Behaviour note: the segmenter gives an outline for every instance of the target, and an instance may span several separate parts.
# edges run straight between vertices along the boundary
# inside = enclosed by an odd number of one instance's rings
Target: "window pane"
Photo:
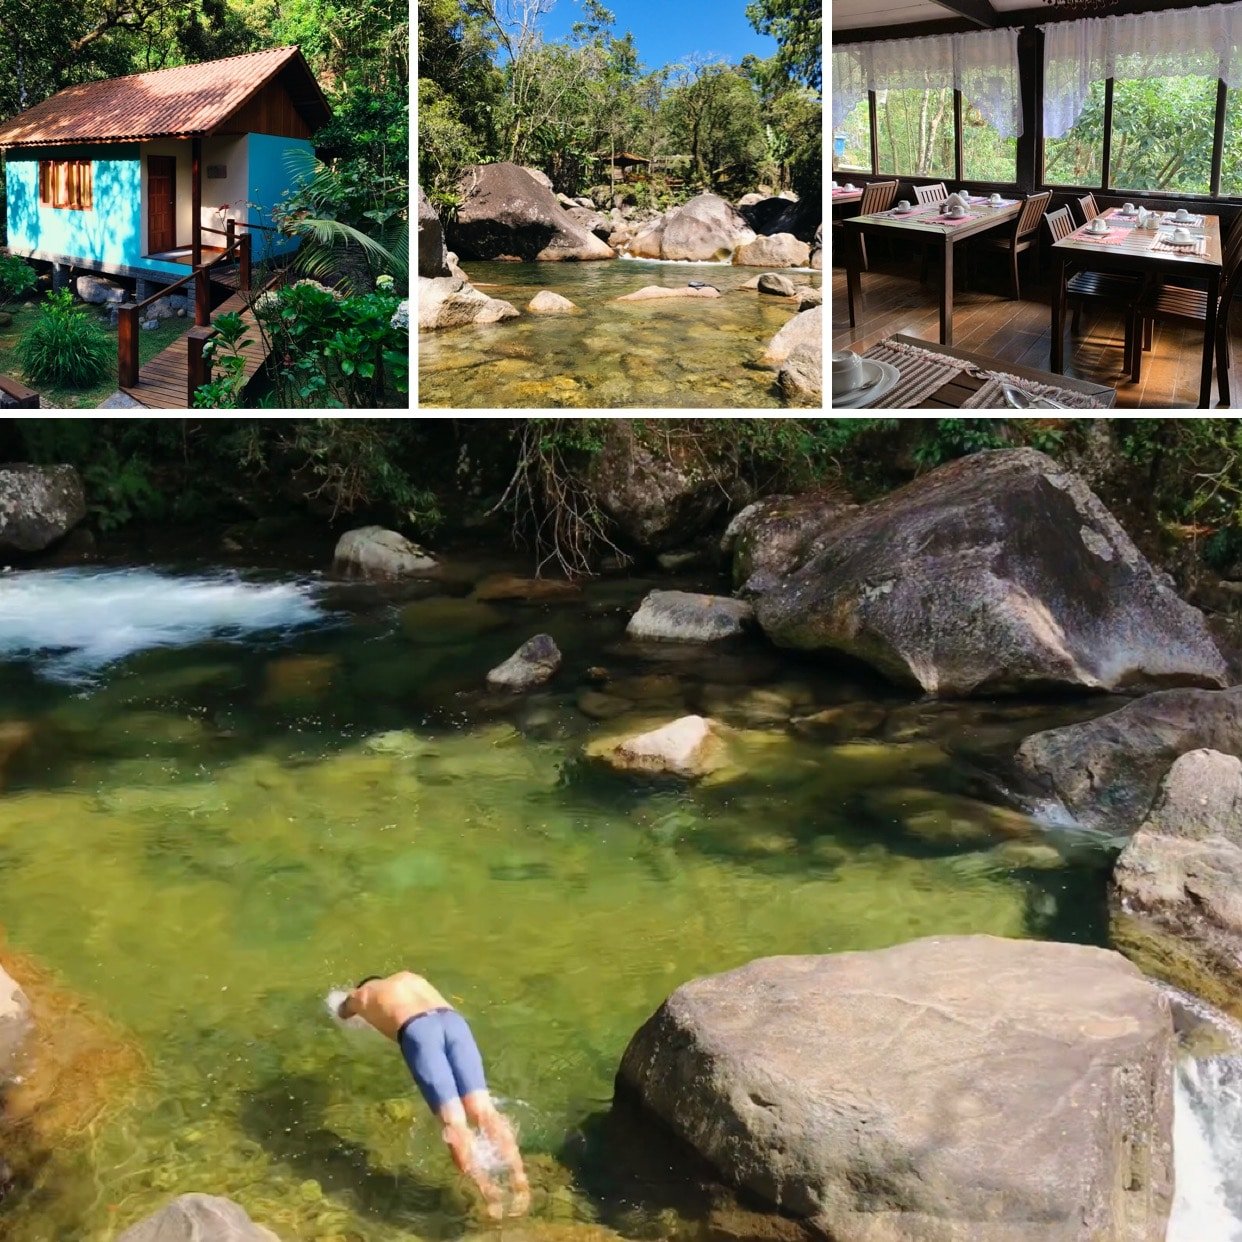
[[[879,171],[912,176],[937,176],[954,178],[954,159],[953,91],[950,87],[932,91],[912,90],[893,90],[876,92],[876,101],[879,155]]]
[[[962,109],[963,133],[963,178],[969,180],[1011,183],[1016,181],[1016,137],[1002,139],[996,129],[986,121],[975,106],[963,98]]]
[[[859,102],[834,134],[832,170],[871,172],[869,118],[869,104],[867,98]]]
[[[1242,89],[1228,89],[1226,97],[1226,118],[1221,172],[1220,193],[1227,196],[1242,196]]]
[[[1102,188],[1104,96],[1105,87],[1103,82],[1096,82],[1091,85],[1089,98],[1075,126],[1062,138],[1044,140],[1044,183],[1050,185],[1063,185]]]
[[[1121,189],[1177,190],[1204,194],[1209,193],[1217,79],[1200,76],[1115,80],[1109,185]]]

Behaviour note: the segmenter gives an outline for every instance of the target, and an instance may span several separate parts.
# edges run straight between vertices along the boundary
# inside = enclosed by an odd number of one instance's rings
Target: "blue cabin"
[[[330,107],[298,47],[285,47],[69,87],[0,125],[0,150],[4,151],[7,194],[7,249],[11,254],[52,263],[58,285],[75,269],[136,278],[141,299],[224,250],[228,233],[250,227],[255,260],[292,252],[298,242],[273,230],[272,209],[298,179],[299,152],[306,161],[313,155],[312,135],[331,118]]]

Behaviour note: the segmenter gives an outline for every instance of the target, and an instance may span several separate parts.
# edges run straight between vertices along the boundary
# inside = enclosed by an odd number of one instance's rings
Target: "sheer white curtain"
[[[838,127],[869,90],[932,90],[956,88],[1004,138],[1022,134],[1023,124],[1017,65],[1017,29],[1002,30],[854,44],[833,50],[833,124]]]
[[[1085,105],[1092,83],[1110,77],[1133,78],[1197,75],[1223,79],[1230,87],[1242,86],[1242,3],[1054,23],[1041,27],[1044,34],[1044,137],[1061,138],[1074,126]]]

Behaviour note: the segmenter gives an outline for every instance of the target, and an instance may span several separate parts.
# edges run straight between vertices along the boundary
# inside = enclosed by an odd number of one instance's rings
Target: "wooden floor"
[[[1143,353],[1141,381],[1132,384],[1122,365],[1124,327],[1120,315],[1086,304],[1079,333],[1067,332],[1064,374],[1115,387],[1117,408],[1166,409],[1197,408],[1200,378],[1202,335],[1187,327],[1155,324],[1152,351]],[[982,268],[965,283],[960,276],[954,300],[954,347],[984,353],[1012,363],[1048,370],[1050,357],[1050,293],[1047,284],[1030,280],[1024,257],[1021,301],[1009,301],[1007,269],[998,261],[990,271]],[[849,328],[845,271],[835,266],[832,273],[832,314],[833,350],[852,348],[859,352],[898,332],[937,342],[939,278],[934,268],[927,285],[919,284],[919,260],[869,253],[872,269],[861,277],[867,304],[854,329]],[[1242,383],[1242,313],[1236,307],[1231,319],[1234,365],[1231,374],[1231,394],[1237,402]],[[1217,404],[1219,392],[1214,378],[1212,392],[1213,408],[1228,408]]]
[[[138,385],[120,389],[145,407],[151,409],[189,409],[187,385],[188,371],[188,346],[186,336],[182,336],[140,368]],[[237,293],[212,311],[212,319],[227,312],[239,312],[247,326],[252,344],[242,351],[246,361],[245,372],[247,383],[266,361],[266,347],[263,335],[258,330],[252,313],[247,310],[243,295]]]

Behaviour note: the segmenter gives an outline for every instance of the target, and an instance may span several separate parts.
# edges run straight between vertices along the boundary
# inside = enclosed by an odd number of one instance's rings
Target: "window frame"
[[[1172,196],[1208,201],[1221,199],[1220,187],[1228,89],[1224,81],[1218,78],[1214,121],[1212,158],[1209,185],[1207,192],[1186,191],[1175,189],[1140,189],[1112,184],[1111,154],[1114,86],[1114,77],[1105,79],[1105,98],[1100,185],[1048,183],[1046,169],[1046,139],[1041,128],[1039,144],[1039,185],[1056,191],[1072,192],[1078,190],[1117,194],[1150,195],[1165,198]],[[1240,195],[1227,195],[1226,198],[1236,198]]]
[[[93,160],[81,158],[64,159],[40,159],[38,171],[40,206],[56,210],[94,212],[93,185]],[[63,178],[56,175],[58,166],[65,169]],[[71,169],[78,169],[78,176],[74,176]]]
[[[955,130],[954,144],[953,173],[950,179],[956,182],[964,182],[963,171],[964,157],[962,121],[965,102],[960,89],[953,88],[953,111]],[[876,91],[868,91],[869,130],[870,138],[870,168],[865,174],[874,177],[881,175],[878,164],[878,125]],[[1014,173],[1011,178],[1003,180],[970,179],[971,184],[991,185],[1015,187],[1019,184],[1017,174],[1018,159],[1015,151]],[[895,170],[891,172],[886,171],[882,175],[903,178],[922,179],[919,174]]]

